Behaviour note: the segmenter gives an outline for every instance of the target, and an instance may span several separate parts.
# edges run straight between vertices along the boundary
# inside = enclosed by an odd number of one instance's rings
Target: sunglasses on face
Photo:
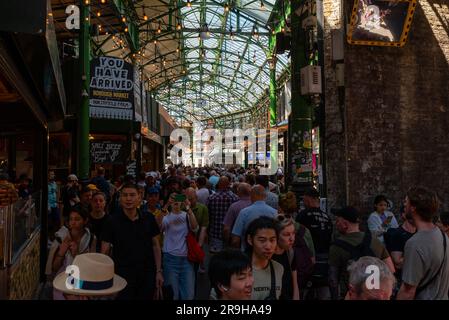
[[[288,214],[283,214],[279,215],[276,217],[277,221],[281,222],[284,221],[291,220],[293,218],[292,215]]]

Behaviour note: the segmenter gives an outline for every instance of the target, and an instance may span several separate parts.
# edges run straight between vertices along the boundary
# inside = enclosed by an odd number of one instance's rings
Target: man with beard
[[[428,189],[421,187],[413,187],[407,192],[405,208],[406,214],[410,214],[413,220],[417,230],[416,234],[406,242],[404,252],[404,258],[402,272],[402,284],[397,297],[398,300],[448,300],[449,280],[449,249],[447,244],[449,239],[446,234],[442,231],[432,222],[437,213],[438,207],[438,201],[436,195]]]

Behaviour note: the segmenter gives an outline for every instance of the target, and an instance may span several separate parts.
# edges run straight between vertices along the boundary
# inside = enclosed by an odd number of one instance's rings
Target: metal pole
[[[313,185],[312,158],[312,118],[313,108],[308,97],[301,95],[300,84],[301,83],[300,74],[301,68],[309,64],[306,55],[306,41],[305,32],[302,28],[302,16],[300,17],[296,14],[291,14],[292,43],[291,51],[292,85],[292,111],[289,120],[289,127],[288,134],[289,138],[288,159],[287,166],[289,170],[288,175],[288,181],[292,190],[302,196],[303,191],[307,188]],[[294,1],[292,4],[292,12],[296,12],[305,1]]]
[[[321,165],[321,170],[322,182],[320,185],[320,196],[327,199],[326,159],[325,140],[326,131],[325,104],[325,81],[323,81],[323,93],[321,96],[319,110],[319,162]],[[322,68],[322,79],[325,79],[324,69],[324,29],[325,25],[324,16],[323,0],[316,0],[317,8],[317,23],[318,31],[317,33],[318,37],[317,41],[318,47],[318,63]]]
[[[275,52],[276,40],[276,36],[271,34],[269,38],[269,52],[271,60],[270,67],[270,83],[269,92],[270,106],[269,110],[270,114],[270,127],[276,126],[276,112],[277,114],[276,106],[277,102],[276,95],[276,60],[274,50]]]
[[[79,132],[78,141],[79,145],[78,152],[78,175],[81,180],[85,180],[89,178],[89,133],[90,129],[89,106],[90,67],[90,10],[89,1],[85,0],[80,0],[80,46],[79,55],[82,78],[82,95],[78,118],[79,124]]]

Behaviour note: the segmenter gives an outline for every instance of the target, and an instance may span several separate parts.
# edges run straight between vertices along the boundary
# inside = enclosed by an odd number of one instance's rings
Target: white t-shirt
[[[393,213],[389,211],[385,211],[383,215],[384,219],[391,219],[389,223],[386,223],[386,226],[383,226],[383,222],[381,216],[375,211],[370,214],[370,215],[368,219],[368,229],[373,233],[377,234],[377,238],[384,244],[384,240],[383,233],[384,233],[390,228],[398,228],[399,226],[396,219],[395,218]]]
[[[187,256],[187,248],[186,237],[188,233],[188,229],[186,217],[187,213],[183,211],[179,213],[170,213],[162,219],[161,229],[164,233],[164,238],[162,252],[177,256]]]

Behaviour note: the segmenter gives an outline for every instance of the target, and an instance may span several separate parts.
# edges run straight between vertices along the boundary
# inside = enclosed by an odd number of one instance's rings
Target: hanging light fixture
[[[231,25],[230,30],[230,34],[231,40],[235,40],[234,39],[233,27]]]
[[[122,22],[125,23],[126,23],[126,17],[124,16],[122,16]]]
[[[161,22],[159,22],[157,32],[159,35],[161,32]]]
[[[101,3],[104,4],[106,3],[106,0],[101,0]]]
[[[252,35],[255,39],[258,39],[259,36],[258,32],[257,27],[254,27]]]
[[[201,30],[200,35],[201,39],[205,40],[210,38],[210,31],[209,31],[207,23],[201,28]]]
[[[176,29],[179,31],[179,29],[180,31],[182,27],[181,23],[178,22]]]
[[[190,9],[191,5],[191,1],[189,0],[187,0],[187,7],[189,7]]]
[[[124,31],[127,32],[128,32],[128,27],[125,27]]]
[[[148,20],[148,16],[146,15],[145,8],[143,8],[143,17],[144,21],[147,21]]]
[[[261,10],[265,10],[265,8],[263,0],[261,0],[260,3],[260,8]]]
[[[97,11],[97,15],[96,13],[97,17],[100,17],[101,16],[101,12],[99,11]]]
[[[224,6],[225,13],[226,12],[230,11],[229,10],[229,6],[227,2]]]
[[[157,39],[154,39],[154,43],[156,46],[157,42]]]
[[[176,50],[176,51],[178,54],[180,50],[179,45]]]

